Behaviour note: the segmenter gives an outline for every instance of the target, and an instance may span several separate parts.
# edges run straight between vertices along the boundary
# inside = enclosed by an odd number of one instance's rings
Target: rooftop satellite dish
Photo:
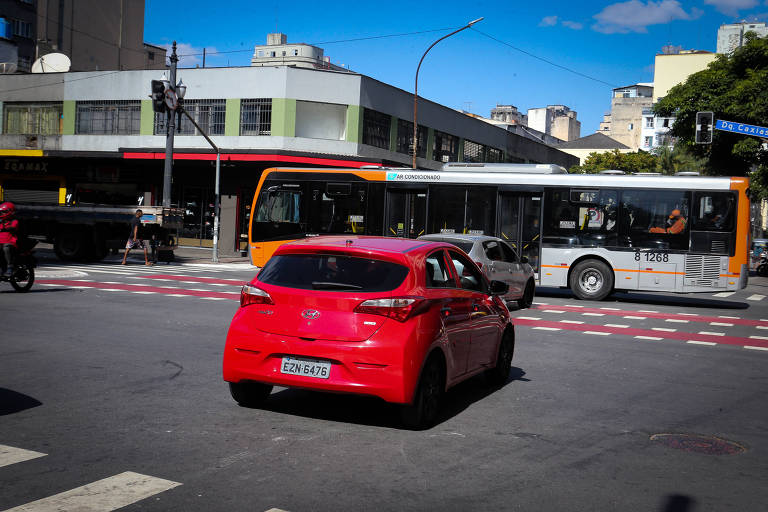
[[[33,64],[31,68],[31,73],[44,73],[67,72],[70,70],[71,62],[67,56],[61,53],[50,53],[38,58]]]

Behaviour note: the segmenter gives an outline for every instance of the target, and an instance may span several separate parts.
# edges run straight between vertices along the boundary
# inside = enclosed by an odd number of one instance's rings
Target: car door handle
[[[451,308],[446,306],[440,309],[440,312],[443,317],[447,317],[451,315],[452,309]]]

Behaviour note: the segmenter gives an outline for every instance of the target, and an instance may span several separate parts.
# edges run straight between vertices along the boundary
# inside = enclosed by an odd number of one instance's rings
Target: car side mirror
[[[528,258],[525,256],[521,256],[520,258],[520,262],[524,264],[529,262]]]
[[[489,294],[493,296],[498,295],[504,295],[508,292],[509,288],[508,284],[502,281],[492,280],[490,284]]]

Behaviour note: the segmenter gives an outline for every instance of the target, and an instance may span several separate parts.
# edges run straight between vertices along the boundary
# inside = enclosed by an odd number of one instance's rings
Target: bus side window
[[[692,229],[698,231],[730,231],[733,227],[733,221],[736,204],[736,196],[731,192],[696,192],[694,196],[693,206],[691,214]]]

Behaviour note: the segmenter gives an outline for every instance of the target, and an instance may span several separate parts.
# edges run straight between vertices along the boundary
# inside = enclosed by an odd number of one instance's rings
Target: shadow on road
[[[12,414],[20,412],[24,410],[36,407],[42,405],[42,403],[34,398],[5,388],[0,388],[0,416]]]
[[[696,508],[696,500],[684,495],[673,494],[666,497],[666,500],[663,506],[660,510],[662,512],[693,512]]]
[[[634,292],[615,292],[603,301],[582,301],[576,298],[570,290],[551,287],[537,287],[536,292],[536,297],[547,297],[571,299],[585,305],[591,304],[598,306],[610,303],[629,303],[668,306],[675,306],[699,308],[707,308],[737,310],[748,309],[751,305],[745,302],[729,301],[694,296],[690,294],[682,295],[668,295]]]
[[[39,293],[62,292],[67,291],[72,292],[77,290],[71,288],[67,288],[63,287],[59,288],[39,288],[34,286],[28,292],[16,292],[13,288],[3,289],[0,293],[15,293],[21,295]]]
[[[399,410],[397,405],[384,402],[378,398],[361,396],[318,392],[307,390],[278,388],[260,408],[268,411],[310,418],[363,425],[393,428],[401,428]],[[436,426],[457,415],[475,403],[515,381],[528,382],[524,377],[525,373],[521,368],[512,367],[509,379],[504,385],[493,387],[480,375],[467,380],[450,389],[446,394]]]

